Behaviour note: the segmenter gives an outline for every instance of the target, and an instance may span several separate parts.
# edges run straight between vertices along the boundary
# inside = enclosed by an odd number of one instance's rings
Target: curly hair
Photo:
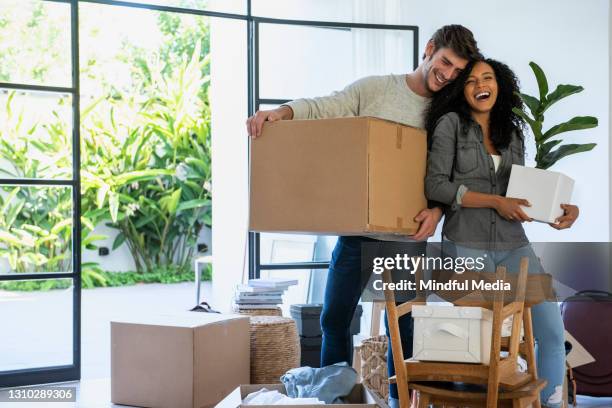
[[[436,93],[433,97],[425,118],[425,127],[430,141],[439,119],[448,112],[456,112],[464,123],[472,122],[471,109],[464,97],[464,86],[476,62],[483,62],[492,67],[498,87],[498,95],[490,114],[490,138],[496,149],[505,148],[509,145],[513,131],[517,131],[521,138],[525,123],[520,116],[513,112],[513,108],[523,109],[523,103],[518,94],[520,87],[518,79],[512,70],[504,63],[491,59],[481,59],[470,62],[455,81]]]

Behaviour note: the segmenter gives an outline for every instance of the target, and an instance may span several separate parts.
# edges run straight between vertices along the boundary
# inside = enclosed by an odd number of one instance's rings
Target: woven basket
[[[387,358],[388,340],[386,335],[380,335],[362,341],[361,350],[361,371],[362,381],[365,386],[387,402],[388,398],[389,386],[387,367]]]
[[[274,316],[251,316],[250,321],[251,363],[251,384],[265,384],[280,383],[280,377],[289,370],[300,366],[300,347],[296,324],[294,320],[290,318]]]
[[[282,311],[280,307],[271,308],[263,309],[239,309],[235,306],[233,310],[235,313],[252,316],[282,316]]]

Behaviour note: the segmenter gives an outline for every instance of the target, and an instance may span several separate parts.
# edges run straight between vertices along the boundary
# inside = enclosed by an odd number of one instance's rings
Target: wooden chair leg
[[[420,408],[428,408],[430,404],[430,395],[422,392],[418,393],[415,393],[415,398],[418,394],[418,403],[417,407]]]
[[[528,367],[528,371],[531,375],[534,380],[538,378],[537,371],[537,367],[535,353],[535,344],[533,331],[532,320],[531,307],[526,305],[523,312],[523,323],[525,335],[526,349],[526,354]],[[541,408],[541,404],[539,392],[536,397],[536,401],[533,402],[532,406],[535,408]]]

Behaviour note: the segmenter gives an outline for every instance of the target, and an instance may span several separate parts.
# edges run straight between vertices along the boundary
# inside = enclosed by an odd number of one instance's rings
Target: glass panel
[[[73,286],[72,279],[51,279],[49,280],[30,280],[4,281],[0,282],[0,316],[11,317],[2,319],[2,343],[0,349],[0,371],[40,367],[46,367],[73,364]]]
[[[309,262],[316,261],[322,262],[329,261],[338,236],[323,236],[299,234],[260,233],[260,259],[262,264],[275,263]]]
[[[252,0],[252,15],[257,16],[282,19],[301,20],[381,24],[414,24],[414,3],[396,0],[336,0],[332,1],[326,0]]]
[[[284,316],[290,316],[290,307],[292,304],[315,303],[322,303],[327,273],[326,269],[294,269],[290,270],[261,270],[261,278],[273,278],[294,279],[298,281],[298,285],[290,286],[283,296],[283,302],[280,306]]]
[[[333,91],[340,90],[355,80],[369,75],[400,74],[412,71],[413,55],[413,35],[412,31],[361,29],[344,29],[267,24],[260,24],[259,59],[260,98],[277,99],[289,99],[327,95]]]
[[[228,13],[245,15],[247,12],[246,0],[126,0],[127,2],[134,3],[139,3],[183,8]]]
[[[17,273],[56,272],[72,272],[72,214],[73,208],[71,187],[46,187],[8,186],[0,186],[0,274]]]
[[[104,259],[103,268],[111,270],[128,270],[133,265],[140,272],[148,272],[158,268],[189,268],[199,233],[212,222],[211,204],[211,159],[209,86],[210,82],[210,18],[201,16],[86,3],[79,4],[80,23],[82,111],[81,123],[83,200],[82,213],[96,225],[104,218],[112,220],[113,233],[121,230],[122,235],[111,235],[108,242],[118,251]],[[108,230],[97,229],[90,239],[95,241],[97,234],[107,235]],[[240,23],[245,26],[242,20],[216,19]],[[245,43],[245,31],[241,32],[240,40]],[[97,207],[108,213],[99,214]]]
[[[0,178],[41,179],[72,179],[72,99],[70,95],[66,95],[43,92],[26,92],[0,89]]]
[[[1,5],[2,12],[0,18],[0,82],[8,82],[67,87],[71,85],[70,4],[46,1],[2,0]]]

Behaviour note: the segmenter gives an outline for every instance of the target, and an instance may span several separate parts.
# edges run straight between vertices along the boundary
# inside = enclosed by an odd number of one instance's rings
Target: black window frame
[[[0,281],[56,279],[68,278],[73,280],[73,363],[69,365],[54,366],[5,371],[0,372],[0,387],[10,387],[80,380],[81,376],[81,260],[82,256],[81,239],[81,186],[80,167],[81,163],[80,140],[80,86],[79,63],[79,4],[86,3],[212,17],[242,20],[246,21],[248,96],[248,112],[251,116],[261,104],[281,104],[288,101],[284,99],[263,99],[259,97],[258,65],[259,53],[259,24],[297,25],[335,29],[348,29],[357,28],[364,29],[405,30],[413,32],[413,61],[415,70],[418,64],[418,27],[409,25],[368,24],[321,21],[280,19],[252,16],[252,0],[246,0],[246,14],[238,14],[160,5],[113,0],[40,0],[46,2],[65,3],[70,5],[71,59],[71,86],[65,87],[0,82],[0,88],[21,91],[47,92],[57,94],[70,94],[72,99],[72,178],[68,180],[32,179],[0,179],[0,185],[51,186],[72,187],[73,215],[72,241],[73,272],[12,274],[0,275]],[[259,277],[261,270],[286,269],[327,269],[330,262],[312,262],[261,264],[260,260],[259,233],[249,232],[249,278]]]
[[[409,31],[413,32],[413,69],[418,68],[419,54],[418,44],[419,38],[419,26],[405,25],[371,24],[322,21],[298,20],[279,19],[259,17],[251,17],[248,21],[248,59],[248,85],[249,89],[248,96],[249,105],[248,109],[249,117],[258,110],[260,105],[279,105],[290,101],[286,99],[266,98],[260,98],[259,87],[259,28],[261,24],[295,25],[299,26],[346,30],[355,29],[390,30]],[[248,270],[249,279],[259,278],[263,270],[325,269],[329,268],[330,261],[314,261],[283,263],[261,263],[260,232],[249,232],[248,241]],[[250,17],[250,0],[249,1],[248,12]]]

